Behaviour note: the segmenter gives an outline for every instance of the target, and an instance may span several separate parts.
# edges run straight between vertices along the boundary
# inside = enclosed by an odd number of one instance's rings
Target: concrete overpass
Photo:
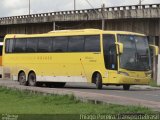
[[[16,16],[0,18],[0,33],[2,36],[8,33],[41,33],[50,31],[54,29],[54,22],[55,24],[56,29],[68,29],[89,28],[97,28],[101,29],[102,27],[102,21],[105,21],[105,24],[103,24],[104,29],[113,30],[125,30],[137,32],[144,33],[150,36],[160,36],[160,4],[148,4],[150,5],[146,5],[138,6],[140,5],[126,6],[122,6],[105,8],[89,9],[84,10],[68,11],[53,12],[28,15]]]
[[[149,42],[150,42],[159,46],[160,48],[160,4],[149,4],[147,5],[138,5],[126,6],[122,6],[103,8],[90,9],[71,11],[64,11],[45,13],[27,15],[15,16],[0,18],[0,36],[5,36],[6,34],[13,33],[19,33],[28,34],[39,33],[43,33],[54,30],[54,29],[58,30],[63,29],[71,29],[92,28],[96,28],[108,30],[121,30],[137,32],[146,34],[149,38]],[[154,64],[155,67],[153,69],[155,74],[157,70],[157,58],[154,58],[156,62]],[[156,73],[155,75],[154,79],[156,79]]]

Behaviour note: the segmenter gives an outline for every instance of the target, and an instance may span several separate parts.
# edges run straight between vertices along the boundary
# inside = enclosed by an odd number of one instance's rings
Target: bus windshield
[[[150,54],[147,38],[146,36],[130,35],[118,35],[118,41],[122,43],[123,43],[124,47],[124,51],[120,56],[120,68],[129,70],[140,71],[147,71],[151,69]]]

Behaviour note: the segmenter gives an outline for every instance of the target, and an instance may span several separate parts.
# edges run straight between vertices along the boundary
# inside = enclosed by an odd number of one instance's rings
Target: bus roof
[[[61,30],[51,31],[47,33],[39,34],[8,34],[4,37],[7,38],[18,38],[25,37],[23,38],[28,37],[38,37],[53,36],[62,36],[69,35],[67,36],[72,35],[86,35],[93,34],[91,35],[96,34],[128,34],[139,35],[144,36],[144,34],[134,33],[136,32],[121,31],[110,31],[106,30],[94,29],[82,29],[78,30]]]

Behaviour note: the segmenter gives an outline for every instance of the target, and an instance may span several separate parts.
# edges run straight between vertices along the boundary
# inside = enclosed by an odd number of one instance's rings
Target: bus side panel
[[[37,77],[37,81],[46,82],[91,82],[92,75],[95,71],[99,71],[99,72],[103,71],[104,67],[102,62],[101,64],[102,59],[101,54],[87,53],[49,53],[45,54],[41,53],[42,54],[12,54],[8,55],[6,54],[4,58],[4,62],[6,70],[6,75],[10,73],[11,75],[11,79],[18,80],[18,73],[23,70],[26,74],[27,77],[30,71],[34,71],[35,72]],[[103,75],[105,74],[101,73],[103,77]],[[11,67],[6,67],[9,66]]]

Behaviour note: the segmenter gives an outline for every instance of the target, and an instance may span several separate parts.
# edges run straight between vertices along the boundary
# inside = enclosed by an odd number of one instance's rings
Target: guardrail
[[[103,8],[89,9],[79,10],[61,11],[56,12],[42,13],[37,14],[25,15],[16,16],[6,17],[0,18],[0,21],[9,20],[16,19],[31,18],[44,17],[48,16],[63,15],[78,14],[93,12],[97,12],[98,14],[98,12],[107,11],[119,11],[128,10],[143,9],[153,9],[160,8],[160,4],[147,4],[145,5],[137,5],[127,6],[123,6],[109,7]]]

